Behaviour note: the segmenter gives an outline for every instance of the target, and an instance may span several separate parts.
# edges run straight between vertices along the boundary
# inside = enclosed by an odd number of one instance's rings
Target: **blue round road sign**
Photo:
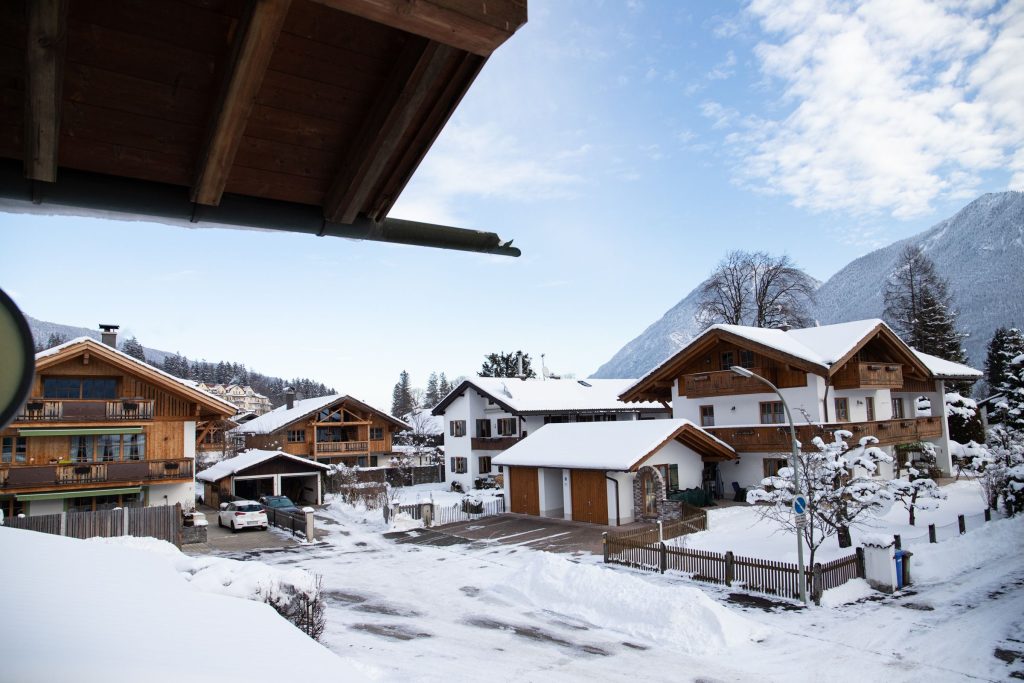
[[[793,509],[795,513],[799,515],[805,513],[807,506],[807,500],[803,495],[799,495],[794,498],[793,503]]]

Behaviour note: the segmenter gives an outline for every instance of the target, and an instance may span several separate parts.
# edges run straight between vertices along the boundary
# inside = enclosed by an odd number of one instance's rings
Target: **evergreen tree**
[[[516,377],[519,371],[518,366],[518,356],[520,351],[509,353],[501,352],[488,354],[477,376],[482,377]],[[523,374],[528,378],[537,377],[536,372],[532,369],[529,354],[523,354]]]
[[[1024,353],[1024,336],[1019,329],[1000,327],[994,333],[988,345],[985,366],[986,380],[988,387],[989,394],[997,393],[999,387],[1007,380],[1009,367],[1013,359]]]
[[[413,400],[411,386],[408,372],[404,370],[400,373],[400,379],[393,387],[391,414],[400,419],[409,414],[416,407]]]
[[[454,388],[447,378],[445,373],[441,371],[438,381],[438,391],[439,401],[447,396]]]
[[[429,376],[424,396],[424,407],[430,409],[437,405],[443,396],[439,396],[439,384],[438,377],[436,372],[432,372]]]
[[[1024,353],[1012,359],[1007,370],[1006,377],[999,387],[997,392],[1003,396],[996,404],[997,419],[1001,421],[1005,430],[1014,435],[1019,441],[1024,441]]]
[[[69,341],[68,336],[54,332],[49,334],[48,338],[46,342],[37,343],[35,346],[35,350],[37,353],[54,347]]]
[[[145,352],[143,347],[136,337],[134,335],[123,342],[121,350],[126,354],[143,362],[146,362]]]

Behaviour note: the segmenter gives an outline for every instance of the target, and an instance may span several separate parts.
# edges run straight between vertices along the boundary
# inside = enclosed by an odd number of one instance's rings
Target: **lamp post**
[[[733,366],[729,369],[734,373],[742,377],[754,379],[763,383],[770,387],[778,396],[783,405],[789,424],[791,440],[791,465],[793,469],[793,482],[796,495],[801,495],[800,480],[800,465],[798,447],[794,422],[788,404],[778,388],[768,380],[752,372],[748,369],[740,366]],[[799,574],[799,586],[801,602],[808,605],[806,581],[806,575],[804,565],[803,540],[802,529],[798,527],[797,533],[798,564],[800,569]]]

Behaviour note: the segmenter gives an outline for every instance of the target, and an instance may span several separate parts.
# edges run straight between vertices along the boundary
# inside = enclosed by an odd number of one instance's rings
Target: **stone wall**
[[[636,521],[666,521],[681,519],[681,506],[676,502],[666,500],[666,485],[661,473],[656,468],[649,466],[642,466],[633,480],[633,502]],[[645,515],[644,483],[647,478],[653,478],[656,495],[656,515]]]
[[[183,545],[202,543],[207,543],[207,525],[201,526],[183,526]]]

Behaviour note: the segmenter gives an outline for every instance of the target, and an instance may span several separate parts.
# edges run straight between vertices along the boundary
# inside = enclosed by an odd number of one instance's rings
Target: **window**
[[[779,458],[765,458],[763,461],[763,472],[765,478],[778,476],[779,470],[784,467],[788,467],[788,460]]]
[[[375,441],[379,441],[384,439],[384,431],[382,427],[371,427],[369,430],[369,439]]]
[[[710,405],[700,406],[700,423],[702,427],[714,426],[715,422],[714,417],[714,406]]]
[[[374,455],[370,455],[370,467],[377,467],[379,462],[379,456]]]
[[[491,437],[491,419],[478,419],[476,422],[476,436],[480,438],[487,438]]]
[[[553,416],[544,416],[544,424],[568,423],[568,416],[562,415],[557,415]]]
[[[673,491],[679,490],[679,480],[678,465],[674,464],[661,464],[653,466],[661,473],[666,486],[666,493]]]
[[[784,424],[787,422],[783,405],[781,401],[775,402],[764,402],[760,403],[760,420],[762,424]]]
[[[518,431],[517,426],[518,418],[502,418],[497,420],[497,430],[499,436],[512,436],[516,435]]]
[[[616,421],[617,417],[615,413],[604,413],[600,414],[582,414],[576,416],[576,422],[609,422]]]
[[[145,434],[128,434],[123,436],[123,452],[124,460],[141,460],[145,458]]]
[[[468,458],[462,457],[450,457],[450,468],[453,473],[458,474],[466,473],[468,470]]]
[[[905,419],[904,401],[902,398],[892,398],[892,419]]]
[[[25,463],[27,452],[27,437],[3,437],[2,442],[2,463]]]
[[[491,462],[491,456],[482,456],[478,458],[479,471],[482,475],[490,472],[492,467]]]
[[[116,461],[121,459],[121,435],[101,435],[96,437],[96,442],[95,455],[97,461],[107,462]]]
[[[69,452],[69,459],[74,462],[112,462],[134,460],[141,460],[145,458],[145,434],[114,434],[112,435],[80,435],[70,437]]]
[[[875,416],[874,397],[865,397],[866,417],[867,421],[875,421]]]
[[[740,350],[739,352],[740,366],[746,368],[751,368],[755,367],[754,352],[747,350]]]
[[[842,421],[844,422],[849,421],[849,405],[848,398],[842,397],[837,397],[835,400],[835,417],[836,421]]]
[[[366,467],[369,465],[369,461],[368,456],[357,456],[357,467]]]
[[[49,377],[43,379],[43,397],[55,399],[112,399],[117,397],[117,378],[73,378]]]
[[[292,430],[287,430],[287,443],[296,443],[305,442],[306,438],[304,429],[296,429]]]
[[[727,351],[721,353],[721,369],[726,370],[730,369],[735,363],[734,359],[735,357],[733,351]]]
[[[454,420],[450,422],[450,435],[454,437],[461,437],[466,435],[466,420]]]

